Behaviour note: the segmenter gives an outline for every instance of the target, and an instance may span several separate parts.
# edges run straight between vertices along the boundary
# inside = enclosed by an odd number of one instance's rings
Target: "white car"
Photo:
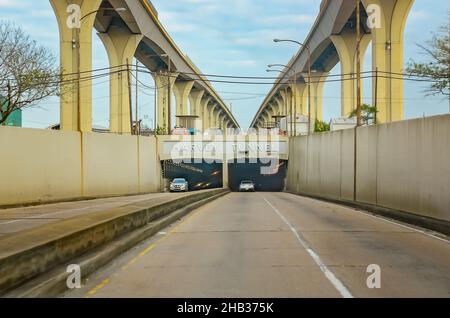
[[[186,179],[182,178],[175,178],[170,184],[170,192],[187,192],[189,191],[189,187],[188,182]]]
[[[239,187],[239,191],[242,192],[254,192],[255,190],[255,185],[253,181],[242,181]]]

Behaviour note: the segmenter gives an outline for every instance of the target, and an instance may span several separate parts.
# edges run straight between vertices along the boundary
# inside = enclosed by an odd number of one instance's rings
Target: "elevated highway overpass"
[[[111,75],[110,84],[110,125],[109,129],[111,133],[130,134],[132,125],[129,91],[128,67],[135,56],[153,76],[157,90],[157,126],[164,132],[168,133],[175,125],[171,120],[176,114],[177,124],[181,124],[179,116],[193,116],[198,118],[197,128],[204,129],[215,127],[224,129],[240,127],[238,123],[222,99],[194,63],[176,45],[159,20],[157,11],[149,0],[81,0],[77,1],[57,0],[50,0],[58,21],[61,47],[61,68],[64,78],[69,81],[61,99],[61,130],[92,132],[92,87],[90,77],[92,73],[92,34],[94,27],[104,44],[109,58]],[[172,93],[176,101],[175,115],[172,111]],[[73,19],[79,19],[79,25],[71,25]],[[80,77],[84,84],[77,87]]]
[[[298,52],[289,62],[269,92],[251,123],[251,127],[263,127],[271,121],[273,116],[285,116],[289,114],[308,115],[308,103],[311,99],[311,111],[312,123],[316,119],[322,120],[324,87],[330,72],[338,62],[341,66],[341,76],[333,80],[341,80],[341,117],[348,117],[356,105],[356,2],[347,0],[323,0],[320,7],[320,12],[311,30]],[[403,120],[403,84],[401,78],[392,78],[391,74],[403,74],[403,34],[408,15],[415,0],[362,0],[361,11],[361,57],[362,61],[369,44],[372,43],[372,68],[365,77],[372,77],[376,69],[381,75],[378,79],[378,89],[373,85],[373,99],[377,101],[378,111],[378,119],[380,123]],[[308,74],[310,61],[312,74],[310,79]],[[308,96],[308,84],[311,89],[311,96]]]

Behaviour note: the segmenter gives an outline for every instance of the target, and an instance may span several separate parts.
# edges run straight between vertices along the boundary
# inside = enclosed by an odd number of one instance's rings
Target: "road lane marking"
[[[402,223],[383,216],[378,215],[368,212],[366,212],[340,204],[332,203],[318,199],[311,198],[289,193],[294,196],[309,200],[315,202],[327,203],[331,205],[346,209],[349,211],[358,213],[379,220],[389,223],[393,225],[397,225],[400,227],[411,230],[416,232],[433,238],[446,243],[450,244],[450,240],[440,237],[429,232],[425,230],[420,230],[419,228],[415,228],[411,226],[406,225]]]
[[[199,214],[205,207],[209,205],[209,203],[193,211],[189,214],[184,217],[179,223],[174,226],[172,230],[168,231],[167,234],[152,243],[141,252],[137,256],[132,259],[125,265],[120,268],[121,272],[127,270],[130,266],[138,261],[138,260],[146,255],[156,247],[160,243],[168,238],[180,227],[185,224],[195,216]],[[110,283],[110,278],[106,278],[103,282],[86,293],[85,298],[89,298],[89,297],[94,295],[100,290]],[[146,240],[155,239],[152,237]],[[121,258],[121,255],[117,256]]]
[[[102,288],[108,284],[109,284],[110,280],[108,279],[103,280],[99,285],[98,285],[90,291],[88,292],[88,296],[92,296],[96,294],[98,290],[102,289]]]
[[[399,226],[403,228],[411,230],[419,233],[433,238],[441,241],[446,243],[450,243],[450,241],[446,239],[437,236],[426,231],[402,224],[386,218],[369,213],[354,209],[351,209],[352,211],[374,218],[378,220],[381,220],[388,223]]]
[[[309,245],[301,236],[294,226],[289,222],[279,210],[275,207],[263,196],[263,198],[268,205],[272,208],[283,221],[288,226],[302,246],[308,253],[313,259],[325,276],[331,283],[335,288],[341,295],[342,297],[347,298],[354,298],[350,292],[344,285],[328,268],[323,262],[319,256]]]

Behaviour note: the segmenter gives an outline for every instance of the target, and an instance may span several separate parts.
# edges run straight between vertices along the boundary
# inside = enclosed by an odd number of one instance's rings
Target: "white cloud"
[[[167,30],[171,33],[182,33],[195,31],[197,29],[197,25],[187,22],[181,22],[179,21],[183,21],[178,14],[178,13],[170,11],[163,11],[159,13],[159,19]]]
[[[0,0],[0,8],[18,8],[23,7],[23,4],[21,3],[17,0]]]
[[[281,24],[285,25],[294,24],[311,24],[315,21],[316,17],[315,15],[307,15],[303,14],[297,15],[292,14],[290,15],[281,15],[262,18],[257,19],[257,23],[258,22],[265,25],[277,25]]]

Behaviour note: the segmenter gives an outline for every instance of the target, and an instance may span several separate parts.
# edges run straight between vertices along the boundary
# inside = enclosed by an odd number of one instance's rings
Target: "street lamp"
[[[290,125],[291,133],[291,135],[293,131],[295,137],[297,135],[296,131],[297,121],[297,114],[296,112],[297,108],[295,95],[294,91],[296,90],[297,79],[297,75],[296,70],[292,67],[288,65],[280,64],[272,64],[268,65],[269,68],[276,67],[283,67],[289,69],[293,74],[293,88],[292,86],[293,92],[293,97],[294,95],[293,101],[293,103],[291,99],[291,107],[290,111],[291,115],[291,121]],[[294,127],[292,121],[292,117],[294,114]]]
[[[306,49],[308,54],[308,78],[309,76],[308,83],[308,136],[311,132],[311,81],[312,77],[311,75],[312,71],[311,60],[311,53],[310,46],[294,40],[273,39],[275,40],[272,40],[276,43],[285,42],[289,42],[294,43]]]
[[[74,46],[77,50],[77,112],[78,116],[77,121],[77,129],[80,133],[81,131],[81,76],[81,68],[80,64],[81,60],[81,45],[80,41],[81,23],[89,16],[93,14],[97,13],[101,11],[111,11],[122,12],[128,10],[125,8],[101,8],[90,12],[80,18],[80,26],[76,28],[76,37],[75,41]]]

